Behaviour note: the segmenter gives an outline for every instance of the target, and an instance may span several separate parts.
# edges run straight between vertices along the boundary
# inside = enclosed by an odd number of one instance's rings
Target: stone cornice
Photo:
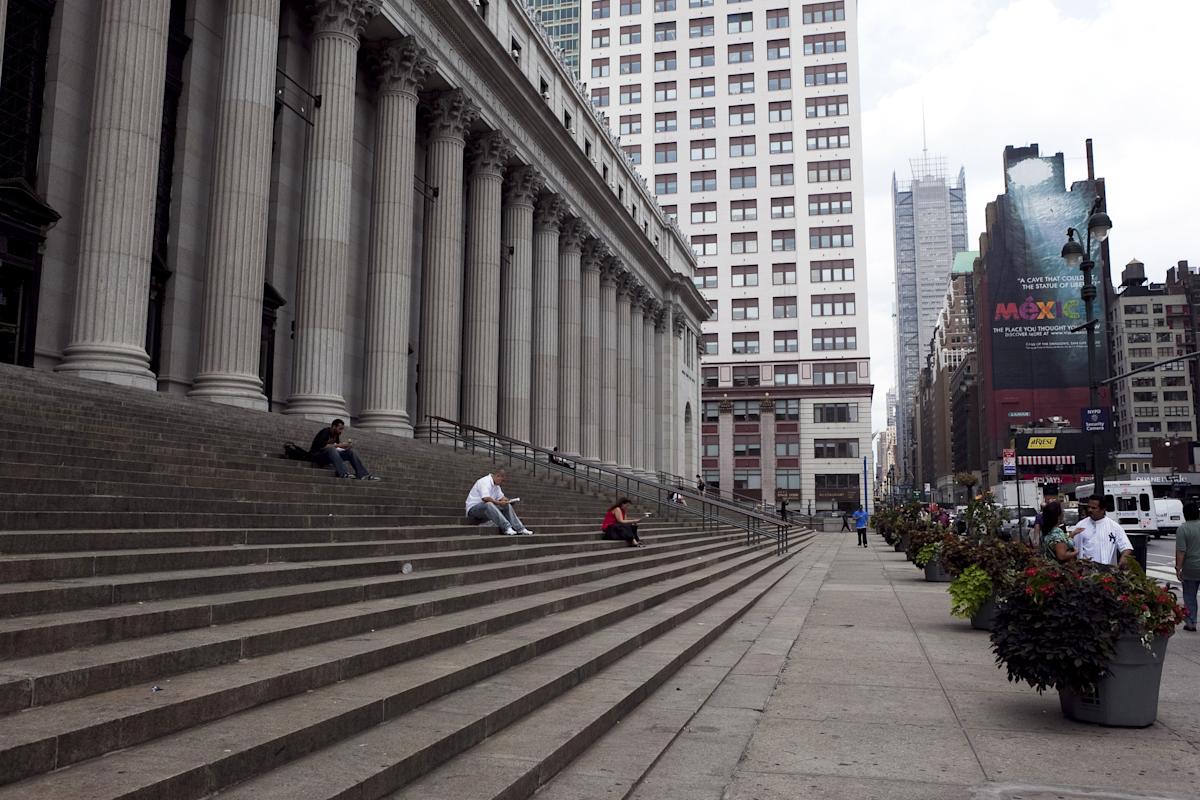
[[[415,96],[429,76],[436,69],[437,63],[412,37],[403,37],[399,39],[368,43],[363,48],[363,57],[371,83],[380,94],[395,93],[409,94]]]
[[[308,22],[314,35],[339,35],[358,39],[364,31],[368,22],[380,12],[382,0],[308,0]]]

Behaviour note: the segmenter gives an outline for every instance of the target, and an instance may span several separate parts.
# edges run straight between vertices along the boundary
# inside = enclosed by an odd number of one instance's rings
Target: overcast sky
[[[1106,178],[1109,212],[1113,219],[1112,252],[1115,276],[1131,258],[1145,262],[1150,280],[1162,280],[1167,268],[1183,258],[1200,267],[1200,200],[1200,47],[1195,38],[1200,28],[1200,0],[859,0],[868,260],[871,279],[869,301],[875,430],[885,425],[885,394],[894,384],[893,306],[894,302],[891,177],[894,170],[901,181],[910,177],[909,159],[921,156],[923,106],[929,154],[945,156],[951,175],[966,167],[970,249],[977,249],[987,203],[1003,190],[1001,159],[1005,145],[1040,144],[1042,155],[1064,152],[1068,182],[1086,177],[1084,139],[1093,138],[1097,176]]]

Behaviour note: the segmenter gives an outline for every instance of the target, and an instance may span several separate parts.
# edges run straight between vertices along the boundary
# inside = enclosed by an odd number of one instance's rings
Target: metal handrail
[[[717,496],[730,503],[756,509],[765,509],[763,500],[740,494],[732,489],[726,490],[720,489]],[[693,482],[686,480],[681,476],[660,471],[655,474],[659,483],[666,485],[675,485],[680,487],[691,486]]]
[[[450,440],[456,450],[461,442],[464,450],[482,449],[491,453],[493,463],[503,456],[510,466],[515,461],[531,467],[535,476],[539,469],[569,479],[577,491],[581,484],[608,490],[655,506],[660,517],[670,513],[698,518],[704,531],[724,526],[735,527],[745,532],[748,546],[764,538],[775,541],[777,555],[783,556],[789,550],[791,526],[785,521],[716,499],[634,476],[622,471],[584,461],[570,460],[558,453],[464,423],[430,415],[426,435],[430,442],[439,443],[444,439]],[[697,505],[683,505],[671,502],[671,495],[677,492]]]

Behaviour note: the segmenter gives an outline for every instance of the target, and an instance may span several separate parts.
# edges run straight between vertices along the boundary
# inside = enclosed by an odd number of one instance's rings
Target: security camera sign
[[[1108,410],[1104,408],[1085,408],[1081,410],[1081,418],[1083,422],[1083,428],[1085,432],[1103,432],[1107,429],[1108,421]]]

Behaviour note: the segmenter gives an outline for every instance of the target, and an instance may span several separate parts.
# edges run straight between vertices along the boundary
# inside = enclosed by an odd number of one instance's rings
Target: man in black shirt
[[[328,428],[323,429],[315,435],[309,452],[316,464],[332,464],[339,478],[346,479],[351,477],[346,466],[347,461],[354,469],[356,477],[361,480],[379,480],[379,478],[369,473],[352,448],[352,441],[341,442],[340,438],[345,426],[344,420],[335,419]]]

